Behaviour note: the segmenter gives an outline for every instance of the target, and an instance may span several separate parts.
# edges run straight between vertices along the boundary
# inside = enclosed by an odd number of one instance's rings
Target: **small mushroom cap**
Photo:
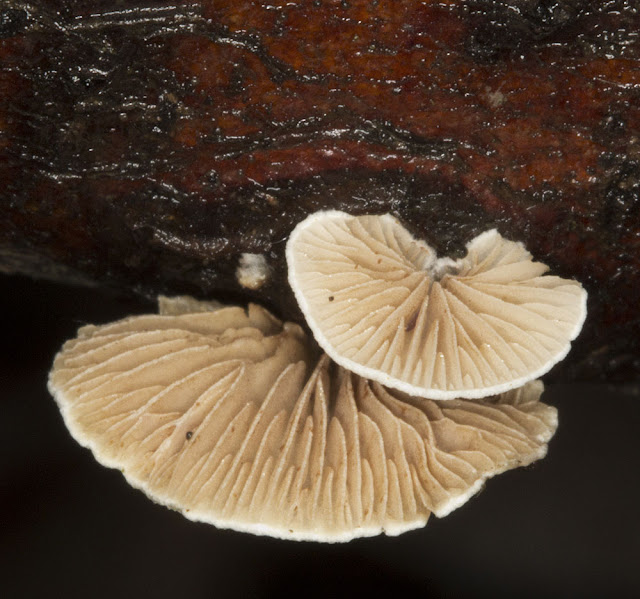
[[[557,423],[555,409],[538,402],[542,387],[539,381],[498,397],[476,402],[458,400],[444,403],[410,397],[342,369],[324,354],[318,359],[307,352],[309,341],[297,325],[282,324],[262,308],[250,306],[248,312],[234,307],[201,313],[137,316],[108,325],[82,327],[77,338],[66,343],[55,360],[48,385],[73,436],[103,464],[121,470],[128,481],[157,502],[177,510],[190,519],[248,532],[290,539],[336,542],[385,532],[392,535],[424,525],[431,512],[442,517],[466,501],[491,476],[543,457]]]
[[[534,260],[522,244],[504,239],[495,229],[485,232],[467,244],[468,255],[461,259],[439,258],[427,244],[412,237],[392,215],[355,217],[335,210],[312,214],[294,229],[287,246],[289,281],[308,324],[321,347],[340,365],[358,374],[413,395],[435,399],[480,398],[514,389],[540,376],[566,356],[586,317],[586,293],[578,282],[544,274],[549,267]]]

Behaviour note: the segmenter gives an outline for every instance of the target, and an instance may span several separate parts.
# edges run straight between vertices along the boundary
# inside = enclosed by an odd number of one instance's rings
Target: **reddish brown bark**
[[[180,292],[262,300],[286,317],[299,317],[285,282],[284,243],[292,227],[309,212],[330,206],[354,213],[394,211],[413,232],[445,251],[460,251],[471,236],[496,225],[504,235],[521,241],[559,274],[579,278],[591,293],[588,325],[562,374],[580,377],[636,378],[640,369],[638,289],[640,276],[640,8],[636,0],[587,1],[493,0],[458,1],[371,0],[280,2],[237,0],[147,4],[126,10],[108,0],[80,3],[50,0],[35,6],[11,1],[0,17],[0,185],[3,217],[0,223],[0,263],[3,269],[78,278],[132,288],[143,293]],[[255,293],[240,288],[233,276],[240,252],[265,252],[273,269],[272,280]]]

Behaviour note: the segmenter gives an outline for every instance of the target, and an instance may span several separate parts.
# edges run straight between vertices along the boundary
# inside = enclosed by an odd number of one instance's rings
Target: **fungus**
[[[239,284],[247,289],[256,290],[263,286],[268,279],[270,274],[270,269],[265,256],[266,255],[253,253],[242,253],[239,260],[239,264],[236,270],[236,278]]]
[[[210,300],[204,301],[195,299],[190,296],[175,296],[171,297],[163,296],[158,296],[158,311],[160,315],[178,315],[193,312],[202,312],[213,311],[225,307],[222,303],[215,300]]]
[[[567,354],[572,340],[578,335],[586,315],[586,293],[578,282],[544,274],[549,267],[534,260],[521,243],[506,240],[495,230],[486,231],[467,244],[467,255],[461,259],[439,258],[425,242],[413,238],[393,216],[353,216],[337,211],[323,211],[308,217],[295,228],[286,247],[290,283],[307,322],[320,346],[341,366],[360,375],[414,395],[435,399],[479,398],[508,391],[544,374]]]
[[[543,385],[536,381],[514,391],[480,401],[455,400],[447,403],[415,398],[367,380],[336,365],[326,354],[314,355],[310,341],[298,325],[282,322],[254,304],[246,310],[182,298],[160,301],[163,314],[131,317],[111,324],[81,328],[76,339],[67,342],[55,359],[48,383],[70,431],[79,443],[91,449],[99,463],[121,470],[128,481],[157,502],[177,510],[190,519],[229,528],[290,539],[307,539],[332,542],[381,533],[395,534],[424,525],[431,512],[442,517],[466,501],[491,476],[543,457],[557,424],[556,410],[538,401]]]

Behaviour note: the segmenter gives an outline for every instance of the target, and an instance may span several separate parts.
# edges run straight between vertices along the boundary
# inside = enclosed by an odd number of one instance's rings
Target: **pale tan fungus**
[[[158,311],[160,315],[179,315],[191,312],[207,312],[214,311],[218,309],[226,307],[224,304],[215,300],[197,300],[190,296],[175,296],[169,297],[160,295],[158,298]]]
[[[310,343],[298,325],[280,322],[259,306],[250,305],[248,310],[199,303],[186,298],[160,300],[165,315],[136,316],[102,326],[85,326],[57,354],[48,384],[76,441],[92,450],[99,463],[121,470],[128,481],[155,501],[182,512],[187,518],[233,529],[285,538],[334,542],[379,533],[395,534],[424,525],[432,511],[441,517],[467,500],[488,477],[543,457],[557,423],[555,409],[539,402],[542,383],[532,382],[521,389],[481,401],[456,400],[444,403],[414,398],[362,378],[339,367],[326,356],[310,355]]]
[[[256,290],[260,288],[268,281],[270,274],[270,269],[265,254],[248,253],[241,253],[239,260],[239,264],[236,270],[236,280],[241,286],[252,290]]]
[[[480,398],[514,389],[545,373],[568,353],[572,340],[578,335],[586,315],[586,293],[579,282],[545,274],[549,267],[534,260],[522,244],[504,239],[495,229],[485,232],[467,244],[467,255],[461,259],[437,258],[435,253],[425,242],[415,240],[393,216],[352,216],[336,210],[314,213],[295,228],[287,244],[289,281],[308,324],[321,347],[340,365],[358,374],[406,392],[431,399]]]

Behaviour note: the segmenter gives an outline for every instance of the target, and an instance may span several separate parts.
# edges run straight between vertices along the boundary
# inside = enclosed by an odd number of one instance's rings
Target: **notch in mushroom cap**
[[[513,389],[544,374],[567,354],[586,317],[586,292],[577,281],[546,275],[547,266],[534,260],[521,243],[506,240],[495,230],[486,231],[467,244],[467,256],[457,261],[438,257],[426,243],[413,238],[393,216],[352,216],[336,210],[314,213],[293,230],[287,246],[289,281],[307,322],[320,346],[340,365],[361,375],[411,394],[434,399],[480,398]]]
[[[345,371],[324,355],[317,360],[307,352],[308,339],[297,325],[283,324],[258,306],[218,308],[183,299],[161,302],[166,315],[135,316],[109,325],[82,327],[77,338],[66,343],[56,358],[48,383],[72,435],[105,465],[120,469],[129,482],[155,501],[180,511],[188,518],[238,530],[284,538],[335,542],[379,533],[396,534],[423,525],[432,511],[441,517],[465,502],[491,476],[542,457],[556,426],[556,410],[539,402],[542,385],[538,382],[499,397],[477,402],[461,400],[444,403],[412,398]],[[209,310],[215,311],[179,314],[180,310]]]

